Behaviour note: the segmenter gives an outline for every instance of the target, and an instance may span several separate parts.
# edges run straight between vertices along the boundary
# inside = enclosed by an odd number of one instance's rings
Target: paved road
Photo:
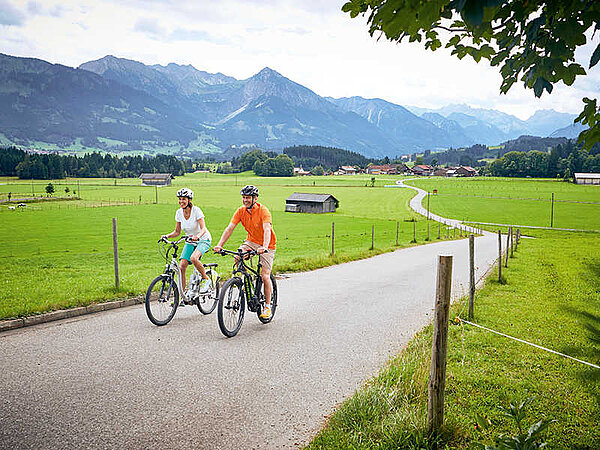
[[[183,307],[166,327],[155,327],[148,321],[142,305],[1,333],[0,341],[0,448],[218,448],[222,449],[291,448],[309,442],[331,412],[412,338],[432,318],[437,254],[454,254],[453,295],[463,295],[468,287],[468,242],[461,240],[405,249],[364,260],[290,276],[279,280],[280,305],[273,323],[264,326],[249,313],[238,336],[229,340],[221,335],[214,314],[202,317],[194,307]],[[495,235],[476,238],[477,278],[481,277],[493,262],[497,252]]]

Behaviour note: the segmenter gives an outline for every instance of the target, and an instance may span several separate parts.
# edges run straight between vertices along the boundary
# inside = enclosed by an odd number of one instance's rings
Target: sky
[[[199,70],[247,79],[267,66],[322,96],[380,98],[399,105],[435,108],[458,103],[477,108],[496,109],[525,120],[537,110],[547,109],[578,114],[583,106],[582,97],[597,98],[600,90],[600,63],[571,86],[555,85],[553,93],[537,100],[532,91],[515,84],[507,95],[500,94],[501,75],[484,61],[478,64],[467,57],[460,61],[444,48],[433,52],[424,49],[421,44],[395,43],[369,36],[365,17],[352,18],[340,10],[346,0],[193,0],[70,0],[54,1],[0,0],[0,53],[23,57],[32,57],[72,67],[109,55],[135,60],[148,64],[190,64]],[[598,34],[576,54],[579,62],[587,69],[591,55],[600,38]]]

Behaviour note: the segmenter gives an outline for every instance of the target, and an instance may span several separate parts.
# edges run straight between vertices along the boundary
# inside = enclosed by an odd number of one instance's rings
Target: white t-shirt
[[[200,232],[200,227],[198,223],[198,220],[205,217],[201,209],[193,204],[191,211],[189,219],[185,219],[183,209],[179,208],[175,214],[175,218],[176,222],[180,222],[182,228],[186,235],[193,236],[191,235],[196,235]],[[205,232],[199,239],[206,240],[211,240],[211,235],[207,228]]]

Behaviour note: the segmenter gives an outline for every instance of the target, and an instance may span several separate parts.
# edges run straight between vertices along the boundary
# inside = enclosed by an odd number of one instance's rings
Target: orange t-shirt
[[[267,207],[255,202],[255,204],[249,212],[245,206],[241,206],[234,214],[231,220],[232,224],[236,225],[241,222],[247,233],[247,240],[262,246],[263,243],[264,235],[263,223],[271,223],[271,237],[268,249],[275,249],[276,239],[273,229],[271,214],[267,208]]]

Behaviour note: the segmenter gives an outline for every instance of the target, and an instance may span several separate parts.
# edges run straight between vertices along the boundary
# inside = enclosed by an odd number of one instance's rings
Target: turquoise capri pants
[[[201,239],[194,244],[186,243],[179,259],[184,259],[191,263],[191,257],[194,251],[197,250],[201,253],[201,256],[205,254],[211,247],[211,239]]]

